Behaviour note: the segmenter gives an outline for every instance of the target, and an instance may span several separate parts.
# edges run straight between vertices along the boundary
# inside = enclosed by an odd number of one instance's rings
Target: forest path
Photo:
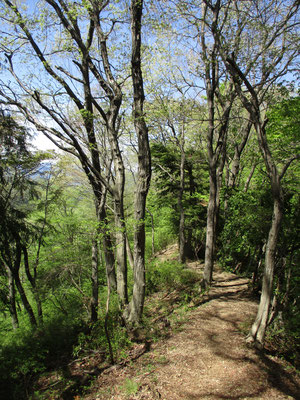
[[[123,367],[113,368],[99,376],[86,400],[153,400],[157,399],[168,400],[233,399],[300,399],[299,377],[291,370],[287,370],[281,360],[246,346],[244,330],[247,330],[257,311],[257,303],[249,296],[248,281],[233,274],[217,271],[214,275],[214,282],[206,302],[198,307],[186,312],[185,321],[178,330],[171,329],[170,337],[152,345],[151,349]],[[201,271],[200,265],[194,262],[189,267]]]

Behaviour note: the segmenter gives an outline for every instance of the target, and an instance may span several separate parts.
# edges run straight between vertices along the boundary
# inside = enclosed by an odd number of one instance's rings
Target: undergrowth
[[[83,328],[83,322],[79,319],[69,319],[65,317],[58,317],[44,323],[41,329],[33,331],[27,327],[22,327],[3,338],[0,350],[0,398],[7,399],[17,399],[19,400],[27,398],[32,384],[35,377],[50,369],[62,364],[71,356],[73,347],[76,342],[78,334]]]
[[[266,346],[268,350],[280,357],[288,361],[300,372],[300,338],[299,321],[297,318],[297,323],[292,324],[293,321],[291,317],[288,321],[284,321],[280,318],[278,316],[268,328],[266,335]]]
[[[81,319],[62,315],[54,317],[44,323],[40,330],[33,331],[25,326],[20,328],[15,332],[9,332],[2,341],[0,352],[0,397],[13,400],[59,398],[54,396],[50,388],[48,393],[46,388],[40,394],[37,390],[33,395],[35,384],[41,376],[53,375],[55,371],[61,381],[59,385],[59,390],[70,385],[70,376],[58,373],[61,367],[64,371],[71,361],[91,357],[99,351],[103,354],[103,361],[108,366],[108,346],[104,328],[105,308],[105,299],[103,295],[100,306],[99,321],[92,325]],[[121,316],[116,296],[112,295],[108,324],[111,344],[116,362],[126,358],[135,341],[155,341],[168,333],[172,324],[172,330],[185,319],[187,307],[193,298],[199,297],[200,277],[196,272],[187,269],[176,261],[160,261],[156,259],[149,263],[147,271],[147,302],[142,322],[137,337],[128,332],[122,323]],[[159,292],[158,300],[153,295]]]

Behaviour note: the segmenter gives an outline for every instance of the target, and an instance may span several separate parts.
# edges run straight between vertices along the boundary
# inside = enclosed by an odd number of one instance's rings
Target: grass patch
[[[139,385],[135,380],[127,378],[121,388],[121,389],[125,394],[127,396],[135,395],[138,391],[140,386]]]

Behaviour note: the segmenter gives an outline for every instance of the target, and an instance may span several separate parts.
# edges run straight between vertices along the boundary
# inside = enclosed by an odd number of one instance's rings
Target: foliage
[[[236,266],[240,263],[239,271],[249,273],[253,272],[254,264],[258,262],[261,253],[267,237],[268,229],[272,215],[272,207],[269,188],[265,190],[251,190],[246,193],[240,190],[235,190],[230,196],[224,224],[221,231],[218,243],[219,245],[219,262],[225,268],[231,271],[235,270]]]
[[[163,261],[153,260],[150,264],[147,271],[148,282],[147,289],[149,293],[160,290],[164,290],[181,289],[184,293],[184,289],[188,289],[201,280],[200,279],[199,274],[188,269],[187,269],[181,264],[175,261]]]
[[[299,154],[300,148],[300,115],[299,117],[300,109],[300,95],[293,97],[288,97],[273,105],[268,113],[268,120],[267,129],[268,141],[272,149],[273,154],[279,164],[284,164],[291,156]]]
[[[185,216],[185,226],[187,246],[187,253],[188,257],[193,258],[196,256],[203,257],[204,240],[206,221],[206,201],[208,187],[207,182],[208,175],[206,166],[201,163],[202,153],[191,150],[186,150],[185,176],[185,188],[182,199]],[[171,143],[166,145],[162,143],[153,143],[151,148],[154,174],[153,181],[155,192],[151,191],[149,195],[148,203],[154,213],[158,211],[161,215],[165,211],[167,216],[170,216],[169,223],[175,234],[178,234],[179,228],[179,215],[178,204],[180,164],[180,158],[179,149]]]
[[[41,373],[59,365],[71,355],[73,346],[76,342],[78,333],[82,328],[82,321],[76,317],[56,316],[45,322],[42,329],[33,332],[30,328],[26,327],[19,328],[16,332],[1,337],[2,343],[0,353],[0,374],[1,378],[0,385],[1,388],[0,393],[3,398],[20,399],[27,398],[26,391],[29,391],[34,378]]]
[[[300,329],[300,324],[299,307],[294,314],[289,316],[283,323],[282,318],[277,317],[269,327],[266,336],[266,345],[267,349],[279,356],[290,362],[300,371],[300,337],[299,333]]]

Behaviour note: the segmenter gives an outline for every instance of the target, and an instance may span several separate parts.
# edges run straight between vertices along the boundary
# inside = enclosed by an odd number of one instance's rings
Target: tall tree
[[[245,59],[236,54],[228,44],[226,39],[216,26],[212,26],[213,36],[219,47],[227,69],[231,76],[238,94],[249,115],[257,134],[258,141],[270,182],[273,199],[273,217],[267,241],[265,257],[265,265],[261,298],[257,316],[248,338],[259,346],[263,345],[272,297],[276,250],[283,213],[284,200],[281,181],[291,163],[294,159],[299,158],[299,154],[291,154],[283,167],[279,170],[269,145],[266,131],[268,120],[265,110],[270,89],[291,68],[298,53],[299,38],[295,31],[299,22],[298,16],[299,6],[299,1],[289,1],[284,4],[276,0],[258,2],[254,4],[246,2],[241,5],[235,2],[234,6],[236,23],[237,26],[243,26],[243,32],[251,37],[252,52],[250,60],[245,63]],[[221,3],[217,1],[215,5],[209,2],[211,9],[221,9]]]
[[[133,119],[138,141],[138,170],[135,197],[135,220],[134,243],[134,278],[133,295],[129,307],[126,311],[128,321],[133,324],[140,322],[143,311],[146,284],[145,257],[145,219],[146,201],[151,179],[151,161],[148,131],[144,113],[144,100],[145,100],[141,62],[141,36],[143,8],[143,0],[132,0],[131,5],[131,22],[132,42],[131,65],[134,101],[133,104]]]

